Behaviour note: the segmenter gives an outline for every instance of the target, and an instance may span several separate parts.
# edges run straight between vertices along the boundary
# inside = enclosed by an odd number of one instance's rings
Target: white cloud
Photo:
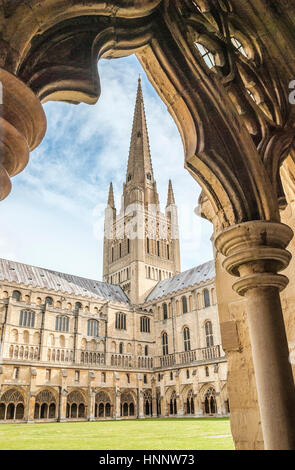
[[[126,171],[138,75],[143,69],[134,57],[112,61],[101,61],[99,68],[103,93],[95,106],[80,105],[76,106],[60,103],[47,103],[45,107],[48,123],[47,134],[42,144],[32,153],[29,165],[21,174],[14,178],[12,194],[1,205],[1,231],[0,256],[93,278],[101,277],[102,259],[102,239],[97,240],[95,232],[103,231],[103,209],[107,200],[109,182],[113,180],[116,202],[119,207]],[[195,216],[193,210],[196,206],[200,188],[184,168],[184,158],[182,144],[175,123],[145,77],[142,81],[154,171],[162,207],[166,204],[168,180],[172,179],[176,199],[179,209],[181,243],[182,269],[187,269],[212,257],[211,243],[209,239],[212,232],[211,224]],[[97,206],[100,210],[93,215]]]

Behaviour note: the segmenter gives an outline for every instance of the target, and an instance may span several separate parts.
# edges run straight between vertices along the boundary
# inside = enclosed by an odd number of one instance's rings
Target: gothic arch
[[[55,419],[56,417],[58,400],[57,395],[54,389],[48,388],[44,388],[36,394],[35,402],[34,419]]]
[[[132,391],[127,390],[122,392],[120,397],[121,409],[121,416],[124,417],[136,417],[136,400]]]
[[[72,419],[76,419],[85,418],[86,414],[87,401],[85,397],[83,392],[79,389],[77,389],[70,392],[67,397],[67,418]]]
[[[95,418],[108,418],[112,416],[113,404],[112,400],[110,396],[109,392],[103,390],[96,392],[95,399]]]
[[[25,401],[25,395],[23,391],[18,388],[14,387],[10,388],[3,392],[0,398],[0,420],[20,420],[24,419]]]

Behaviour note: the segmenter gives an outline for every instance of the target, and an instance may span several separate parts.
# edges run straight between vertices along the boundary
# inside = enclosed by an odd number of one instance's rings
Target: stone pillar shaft
[[[265,447],[271,449],[295,449],[295,393],[292,372],[288,359],[289,353],[278,288],[273,287],[252,289],[248,292],[246,305],[255,374]]]
[[[295,393],[291,366],[288,359],[289,353],[279,293],[288,284],[288,279],[277,272],[286,268],[291,258],[290,253],[285,249],[292,238],[293,232],[288,226],[278,223],[262,221],[252,221],[237,225],[229,228],[217,236],[215,243],[216,247],[225,257],[223,264],[224,268],[231,274],[240,277],[233,285],[234,290],[239,294],[246,297],[246,309],[248,321],[258,398],[265,449],[272,450],[295,450]]]

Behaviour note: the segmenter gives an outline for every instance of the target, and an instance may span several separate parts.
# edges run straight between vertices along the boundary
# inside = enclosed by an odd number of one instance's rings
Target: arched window
[[[49,296],[45,298],[45,304],[52,305],[53,304],[53,300],[51,296],[50,298]]]
[[[65,316],[57,316],[56,318],[56,322],[55,329],[56,331],[67,332],[69,331],[69,318]]]
[[[204,403],[205,407],[205,413],[208,414],[213,414],[217,413],[216,394],[216,393],[213,387],[210,387],[206,393],[205,395],[205,399]]]
[[[168,336],[166,332],[165,331],[162,335],[162,346],[163,354],[164,356],[168,354]]]
[[[188,327],[185,327],[183,331],[184,343],[184,350],[186,351],[190,351],[191,347],[190,342],[190,331]]]
[[[148,237],[146,240],[146,246],[147,252],[149,255],[150,251],[150,242]]]
[[[21,294],[18,290],[14,290],[12,294],[12,298],[17,301],[19,302],[21,299]]]
[[[20,326],[23,326],[33,328],[35,327],[35,313],[31,311],[26,311],[26,310],[20,312],[19,323]]]
[[[205,324],[206,343],[207,347],[210,347],[214,345],[213,330],[211,321],[207,321]]]
[[[164,320],[168,318],[168,315],[167,304],[165,303],[164,302],[162,307],[163,309],[163,318]]]
[[[78,313],[81,308],[82,310],[82,304],[80,302],[76,302],[75,305],[75,312]]]
[[[87,335],[89,336],[98,337],[99,335],[99,324],[97,320],[91,319],[87,321]]]
[[[115,326],[116,329],[121,329],[126,330],[126,314],[120,313],[116,313],[116,317]]]
[[[195,44],[198,50],[206,64],[210,69],[214,67],[215,65],[215,60],[214,56],[205,46],[201,44],[196,42]]]
[[[143,332],[150,333],[150,319],[147,317],[145,316],[140,318],[140,331]]]
[[[123,354],[123,345],[122,341],[119,345],[119,353],[122,354]]]
[[[208,289],[204,289],[203,293],[204,301],[204,306],[205,308],[210,306],[210,298]]]
[[[239,40],[234,37],[231,37],[231,41],[234,47],[242,54],[247,58],[248,58],[248,56],[243,46]]]
[[[183,296],[181,300],[182,300],[182,311],[183,315],[185,312],[186,314],[188,310],[187,305],[187,300],[186,296]]]
[[[144,349],[145,353],[145,356],[148,356],[148,345],[146,345]]]
[[[176,415],[177,413],[177,407],[176,392],[174,391],[171,396],[170,401],[170,415]]]

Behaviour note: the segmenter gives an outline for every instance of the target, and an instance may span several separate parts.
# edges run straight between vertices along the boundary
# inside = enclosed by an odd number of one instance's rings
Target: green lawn
[[[234,448],[230,430],[229,418],[174,419],[169,419],[128,420],[116,421],[80,422],[62,423],[26,424],[0,424],[0,450],[33,450],[37,449],[44,450],[134,450],[138,449],[147,450],[223,450]]]

